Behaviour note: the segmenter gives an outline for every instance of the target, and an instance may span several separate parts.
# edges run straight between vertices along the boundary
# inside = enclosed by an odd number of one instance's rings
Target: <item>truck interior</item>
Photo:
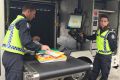
[[[35,61],[33,55],[27,55],[25,66],[24,80],[32,80],[30,79],[41,80],[47,79],[54,80],[87,80],[87,78],[92,67],[92,63],[97,50],[96,47],[96,41],[91,41],[83,39],[80,37],[80,33],[83,32],[88,35],[91,35],[95,33],[98,28],[99,24],[99,18],[101,14],[103,14],[107,15],[110,19],[110,27],[117,35],[118,48],[114,53],[112,60],[112,67],[117,67],[120,65],[119,62],[119,50],[118,50],[120,45],[119,34],[120,36],[119,30],[120,8],[120,4],[119,0],[5,0],[5,33],[8,28],[8,27],[11,22],[17,15],[21,14],[21,9],[24,4],[29,3],[33,4],[36,8],[37,9],[37,13],[35,19],[30,22],[31,26],[31,36],[39,36],[40,38],[40,42],[43,44],[49,45],[51,49],[52,48],[55,48],[66,53],[66,55],[70,56],[70,61],[72,62],[64,63],[59,62],[56,64],[52,63],[50,64],[46,64],[42,65]],[[71,56],[75,58],[78,58],[80,60],[74,60]],[[50,66],[50,69],[49,69],[45,66]],[[39,66],[41,66],[43,70],[42,69],[41,71]],[[75,63],[78,62],[79,64]],[[52,66],[55,65],[56,67]]]

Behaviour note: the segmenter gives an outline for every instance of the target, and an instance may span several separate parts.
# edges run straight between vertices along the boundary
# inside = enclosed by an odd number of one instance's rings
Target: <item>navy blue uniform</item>
[[[96,55],[93,63],[93,67],[92,74],[90,74],[89,80],[96,80],[98,76],[100,71],[101,71],[102,75],[101,79],[99,80],[107,80],[108,79],[109,71],[110,73],[111,61],[112,55],[111,54],[109,55],[104,55],[97,53]],[[110,32],[107,37],[108,43],[109,41],[110,48],[112,52],[116,50],[117,46],[117,41],[116,34],[114,32]],[[83,36],[86,38],[90,40],[96,40],[96,34],[91,35],[93,36]],[[108,29],[100,29],[100,33],[102,33]]]
[[[6,51],[5,50],[2,58],[3,64],[5,68],[5,74],[6,80],[23,80],[23,65],[24,63],[23,59],[23,55],[18,54]],[[27,19],[26,21],[18,21],[20,22],[16,23],[16,27],[19,31],[19,34],[22,45],[26,48],[30,50],[32,50],[36,51],[40,49],[40,45],[35,44],[32,40],[30,33],[30,27],[27,23]],[[26,17],[23,15],[22,15],[22,16]]]

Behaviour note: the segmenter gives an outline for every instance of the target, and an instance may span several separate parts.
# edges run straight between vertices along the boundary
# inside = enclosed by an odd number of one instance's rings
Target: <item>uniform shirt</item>
[[[18,21],[20,22],[16,23],[16,27],[19,31],[19,34],[22,45],[26,48],[30,50],[36,51],[40,49],[40,45],[35,44],[32,40],[32,38],[30,34],[30,25],[29,25],[27,20],[23,21]],[[23,14],[22,16],[26,18]]]
[[[111,51],[115,51],[117,48],[117,38],[115,33],[114,32],[110,32],[107,37],[107,39],[109,43]],[[90,40],[96,40],[96,34],[94,34],[90,36],[86,36],[84,37]],[[100,34],[107,30],[108,29],[100,29]]]

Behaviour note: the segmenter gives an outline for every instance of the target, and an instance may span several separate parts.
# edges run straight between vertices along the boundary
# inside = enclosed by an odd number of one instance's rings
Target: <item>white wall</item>
[[[5,28],[4,23],[4,0],[0,0],[0,48],[1,46],[2,40],[4,36],[4,26]],[[4,72],[5,74],[4,69],[2,65],[1,60],[2,56],[1,58],[3,52],[0,50],[0,56],[1,54],[0,58],[1,68],[1,73],[0,80],[5,80],[4,77]]]

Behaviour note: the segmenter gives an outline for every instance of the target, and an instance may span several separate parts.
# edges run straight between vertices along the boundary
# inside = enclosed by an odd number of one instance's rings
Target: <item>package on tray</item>
[[[52,62],[65,61],[67,60],[67,57],[68,56],[64,55],[64,53],[57,50],[52,50],[48,51],[39,51],[39,53],[37,53],[35,57],[36,57],[37,60],[41,63]]]

